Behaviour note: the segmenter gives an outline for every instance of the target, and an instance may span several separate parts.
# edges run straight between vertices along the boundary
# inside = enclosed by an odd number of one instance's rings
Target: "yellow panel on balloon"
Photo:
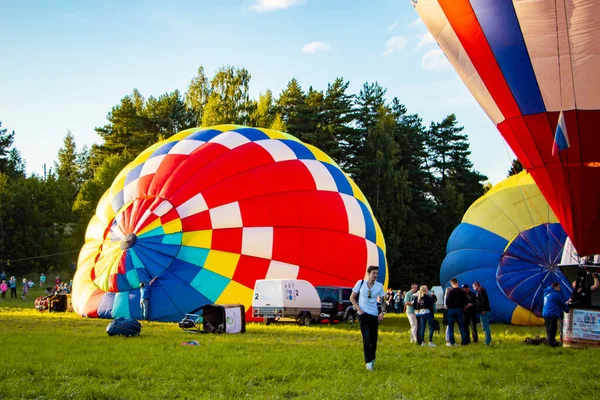
[[[140,236],[152,230],[161,226],[161,222],[160,219],[157,219],[145,227],[137,233],[137,236]]]
[[[375,225],[376,233],[376,245],[382,249],[385,254],[386,251],[386,247],[385,242],[382,231],[376,219],[372,219]]]
[[[259,128],[260,131],[266,134],[269,138],[274,139],[288,139],[288,136],[283,133],[282,132],[268,129],[265,129]]]
[[[199,231],[183,232],[182,241],[182,246],[186,246],[210,249],[212,241],[212,230],[203,230]]]
[[[364,203],[371,212],[372,212],[371,208],[369,204],[364,195],[352,179],[351,179],[346,175],[348,177],[348,181],[350,184],[352,188],[354,197]]]
[[[215,250],[211,250],[209,253],[205,262],[204,268],[228,278],[232,278],[237,266],[241,254],[237,254]]]
[[[306,147],[310,149],[310,150],[316,158],[317,160],[328,163],[328,164],[337,165],[334,160],[322,151],[314,146],[307,144],[305,144]]]
[[[548,222],[553,223],[558,222],[533,180],[527,173],[522,173],[513,176],[494,187],[485,195],[476,201],[465,214],[462,221],[477,226],[482,227],[510,241],[521,232],[537,225]]]
[[[169,222],[163,225],[163,229],[166,235],[167,234],[177,233],[182,231],[182,224],[180,219],[176,219],[174,220]]]
[[[514,311],[511,319],[511,323],[515,325],[528,326],[535,326],[544,325],[544,320],[538,317],[530,311],[518,305]]]
[[[231,281],[218,298],[216,302],[218,304],[243,304],[246,310],[248,310],[252,303],[253,289],[247,287],[235,281]]]

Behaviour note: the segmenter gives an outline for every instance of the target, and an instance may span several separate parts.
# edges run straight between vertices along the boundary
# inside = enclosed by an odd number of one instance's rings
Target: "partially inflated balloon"
[[[571,286],[557,266],[561,261],[566,235],[529,174],[522,172],[501,182],[474,203],[466,212],[461,223],[452,233],[447,243],[447,254],[440,271],[440,279],[443,285],[448,285],[451,278],[457,277],[460,284],[469,284],[478,281],[487,289],[491,305],[490,321],[523,325],[533,325],[542,324],[543,290],[555,282],[560,282],[562,287],[561,294],[566,302],[571,292]]]
[[[597,133],[600,116],[600,80],[597,75],[600,68],[600,2],[595,0],[536,0],[528,1],[506,0],[412,0],[418,13],[448,59],[479,103],[495,124],[522,164],[531,174],[581,256],[600,253],[600,212],[600,137]],[[559,132],[557,128],[560,112],[565,116]]]
[[[205,129],[197,128],[184,131],[147,149],[122,171],[100,201],[86,233],[86,242],[81,251],[73,288],[73,305],[76,312],[85,316],[112,318],[120,316],[140,318],[140,283],[157,278],[149,287],[149,320],[176,321],[188,312],[207,303],[243,303],[249,310],[255,280],[268,278],[303,279],[315,285],[334,285],[351,286],[364,275],[367,265],[380,266],[379,282],[387,283],[384,238],[365,197],[351,179],[323,152],[287,134],[271,130],[225,125]]]

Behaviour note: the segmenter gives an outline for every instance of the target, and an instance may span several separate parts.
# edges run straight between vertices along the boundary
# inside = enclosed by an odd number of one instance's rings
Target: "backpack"
[[[118,317],[109,323],[107,327],[106,326],[106,331],[109,336],[119,335],[128,337],[133,336],[139,336],[141,331],[141,324],[136,320],[131,319],[123,317]]]

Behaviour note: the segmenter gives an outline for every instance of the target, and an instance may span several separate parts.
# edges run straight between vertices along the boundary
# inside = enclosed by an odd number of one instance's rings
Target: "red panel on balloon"
[[[439,0],[440,5],[478,73],[501,112],[506,119],[521,115],[520,111],[503,75],[474,12],[469,0]]]
[[[99,289],[96,289],[84,306],[83,312],[82,314],[89,317],[94,318],[98,318],[98,307],[101,300],[104,294],[104,292]]]
[[[197,181],[196,175],[208,164],[230,150],[226,147],[215,143],[206,143],[188,156],[174,171],[170,171],[171,173],[170,177],[166,182],[163,187],[157,186],[160,197],[169,199],[174,206],[177,207],[198,193],[198,189],[192,184],[183,185],[190,180],[193,182]],[[153,183],[151,190],[155,191]],[[199,186],[202,183],[198,182]]]
[[[271,211],[269,205],[269,201],[262,197],[245,199],[239,201],[239,206],[242,219],[242,223],[244,227],[272,226]]]
[[[311,210],[310,212],[306,212],[302,214],[303,221],[302,226],[310,228],[321,228],[346,233],[349,231],[348,218],[343,201],[338,192],[314,191],[316,192],[303,192],[300,198],[303,204],[305,210]]]
[[[256,280],[265,278],[270,265],[271,260],[243,255],[241,255],[232,279],[236,282],[253,289],[255,284]]]
[[[189,216],[181,220],[182,224],[182,228],[183,232],[202,230],[207,230],[212,229],[211,217],[208,210],[200,213]]]
[[[509,119],[507,119],[520,145],[527,158],[533,166],[542,164],[542,158],[541,154],[544,150],[539,149],[534,140],[530,128],[526,123],[523,117],[518,117]],[[538,128],[542,128],[545,126],[538,126]]]
[[[350,242],[348,236],[350,235],[331,231],[316,229],[303,229],[302,244],[305,250],[302,255],[302,261],[301,265],[305,268],[312,270],[329,272],[333,275],[337,275],[339,271],[346,268],[351,249]]]
[[[150,175],[152,178],[150,182],[145,187],[143,191],[139,191],[140,195],[146,194],[153,196],[158,196],[164,184],[170,179],[172,174],[181,163],[185,162],[188,156],[181,154],[166,154],[156,172]]]
[[[213,208],[236,201],[239,199],[262,196],[264,192],[260,179],[253,170],[240,173],[213,185],[202,193],[208,208]]]
[[[229,228],[227,229],[216,229],[212,231],[212,238],[211,249],[228,252],[239,254],[242,249],[242,239],[243,233],[242,228]]]
[[[283,262],[296,265],[301,265],[302,259],[302,250],[303,246],[302,235],[302,229],[293,227],[274,227],[273,232],[273,238],[272,259]]]

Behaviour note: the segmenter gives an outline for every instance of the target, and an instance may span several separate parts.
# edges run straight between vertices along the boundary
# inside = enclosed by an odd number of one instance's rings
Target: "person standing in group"
[[[470,329],[473,339],[473,343],[478,343],[477,321],[476,302],[476,294],[470,291],[469,286],[470,285],[464,284],[461,287],[465,292],[467,296],[467,304],[464,310],[464,322],[465,330],[468,342],[470,342]]]
[[[457,278],[452,278],[450,281],[452,288],[448,292],[446,299],[448,326],[448,341],[447,346],[455,346],[454,329],[454,323],[458,324],[461,337],[461,345],[468,345],[468,338],[465,331],[464,324],[464,309],[467,304],[467,297],[465,291],[459,287]]]
[[[0,284],[1,298],[3,301],[6,297],[6,293],[8,289],[8,287],[7,283],[5,279],[3,279]]]
[[[542,313],[542,317],[544,318],[547,337],[547,345],[554,347],[561,345],[556,342],[556,337],[558,320],[562,317],[562,312],[568,312],[568,308],[567,304],[559,293],[561,289],[561,286],[559,282],[553,282],[550,287],[549,287],[544,290],[544,301]]]
[[[419,290],[418,294],[414,296],[413,305],[419,321],[419,338],[418,342],[421,346],[425,346],[425,328],[427,323],[429,326],[429,347],[437,347],[433,342],[433,333],[434,329],[433,324],[434,316],[432,300],[428,293],[428,289],[426,285],[422,285]]]
[[[400,290],[398,290],[395,295],[394,297],[395,305],[395,313],[397,314],[401,314],[403,311],[403,298],[402,291]]]
[[[475,281],[472,286],[476,293],[476,301],[475,305],[477,316],[481,323],[483,331],[485,335],[485,344],[490,345],[492,340],[490,327],[489,324],[489,314],[491,311],[491,307],[486,289],[477,281]]]
[[[367,370],[372,371],[375,364],[378,335],[378,327],[384,316],[384,312],[378,309],[377,302],[384,300],[385,292],[382,284],[377,281],[379,267],[375,266],[369,266],[367,270],[367,280],[359,280],[355,285],[350,296],[350,300],[358,314],[363,343],[364,359]]]
[[[154,277],[148,284],[147,286],[145,282],[140,282],[140,304],[142,316],[142,320],[148,320],[148,314],[150,294],[149,290],[151,286],[158,277]]]
[[[44,273],[41,273],[40,278],[40,288],[44,288],[46,280],[46,277]]]
[[[28,280],[25,278],[23,278],[22,285],[22,300],[26,300],[27,298],[29,286],[28,284]]]
[[[16,293],[17,282],[15,276],[12,276],[9,281],[9,286],[11,290],[11,298],[17,298],[17,291]]]
[[[417,319],[413,305],[413,299],[418,289],[418,285],[412,282],[410,291],[407,292],[405,296],[404,301],[406,308],[406,313],[411,327],[410,334],[410,343],[418,343],[418,323]]]

